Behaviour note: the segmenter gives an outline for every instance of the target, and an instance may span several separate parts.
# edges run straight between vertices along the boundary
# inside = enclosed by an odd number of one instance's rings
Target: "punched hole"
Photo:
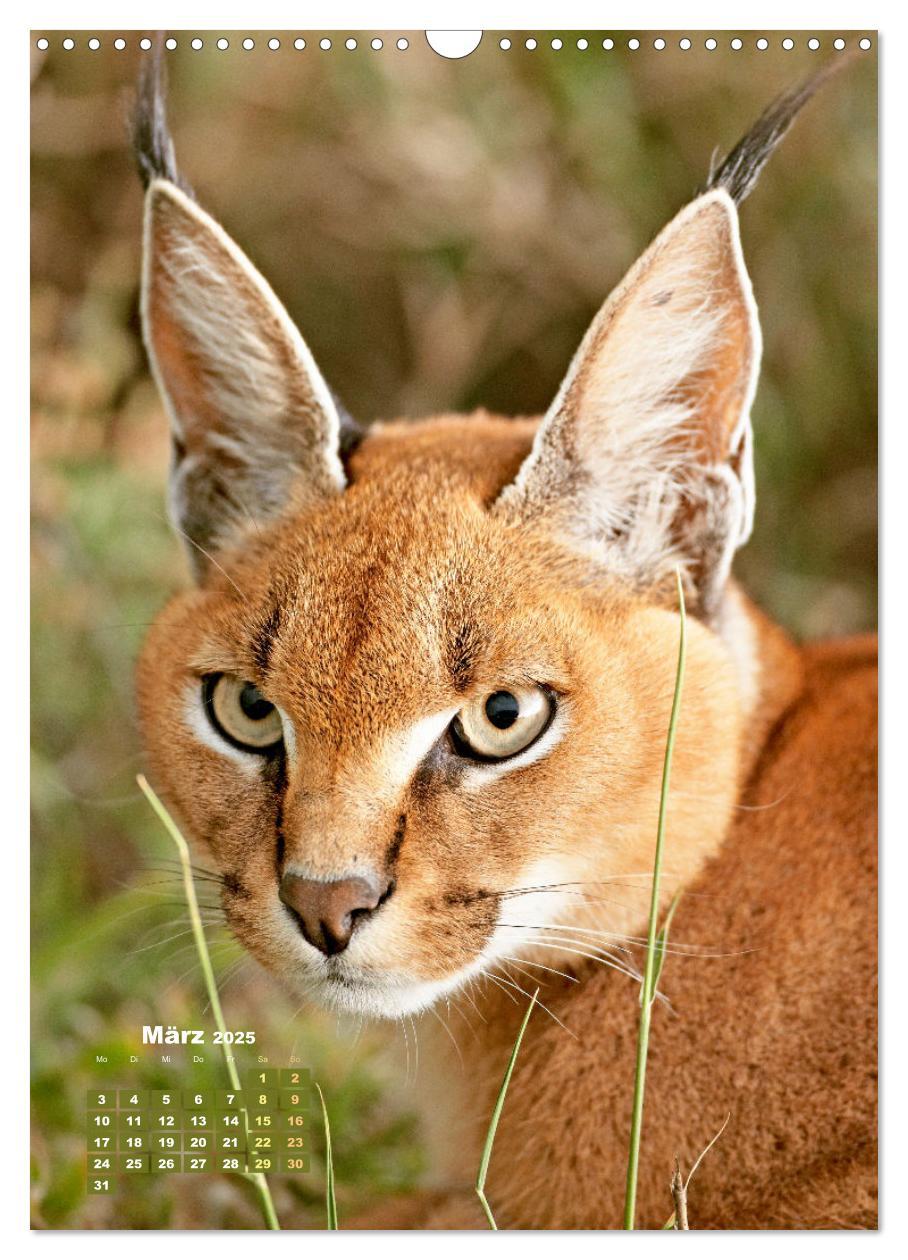
[[[480,44],[483,34],[483,30],[426,30],[425,35],[429,46],[439,55],[449,59],[461,59],[472,54]]]

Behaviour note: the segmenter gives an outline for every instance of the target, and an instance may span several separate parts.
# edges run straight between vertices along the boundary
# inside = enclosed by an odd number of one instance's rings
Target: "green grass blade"
[[[235,1063],[227,1050],[225,1023],[215,976],[208,950],[192,875],[189,848],[184,838],[168,812],[143,775],[137,775],[137,783],[175,844],[180,858],[186,900],[197,952],[215,1022],[221,1034],[228,1077],[234,1091],[240,1092],[241,1087]],[[244,1174],[255,1187],[266,1224],[269,1229],[279,1230],[280,1226],[266,1178],[262,1173]]]
[[[327,1229],[332,1230],[339,1230],[336,1204],[332,1146],[329,1119],[324,1097],[320,1086],[316,1083],[315,1087],[318,1092],[322,1109],[326,1154],[326,1201]]]
[[[651,1018],[657,969],[657,922],[667,806],[671,768],[683,681],[686,649],[686,612],[680,570],[676,570],[680,619],[679,645],[673,698],[664,758],[653,872],[645,965],[642,986],[635,1075],[625,1197],[624,1229],[635,1229],[636,1201],[645,1088],[645,1080]]]
[[[671,903],[656,943],[657,957],[656,969],[653,982],[653,998],[657,991],[665,961],[665,956],[669,941],[669,935],[672,922],[683,891],[679,889]],[[642,986],[641,988],[641,1001],[642,999]]]
[[[538,987],[533,995],[524,1017],[514,1045],[490,1121],[475,1187],[476,1192],[487,1218],[490,1228],[494,1231],[498,1228],[485,1194],[485,1184],[497,1130],[511,1078],[523,1038],[539,993]]]

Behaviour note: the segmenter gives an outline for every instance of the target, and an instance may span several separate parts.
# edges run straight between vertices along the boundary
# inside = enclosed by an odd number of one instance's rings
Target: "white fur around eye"
[[[456,713],[456,709],[452,708],[425,716],[406,728],[394,732],[387,737],[381,751],[379,764],[387,785],[398,790],[409,781],[422,760],[441,736]]]
[[[297,749],[296,733],[292,720],[277,706],[281,718],[284,744],[288,761],[292,762],[296,760]]]

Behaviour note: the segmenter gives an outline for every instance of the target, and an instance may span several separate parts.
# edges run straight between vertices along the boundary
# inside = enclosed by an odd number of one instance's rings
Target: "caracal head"
[[[646,251],[595,318],[548,413],[539,422],[478,415],[376,425],[364,434],[342,413],[294,325],[268,285],[221,227],[171,180],[155,178],[146,195],[143,320],[151,363],[172,424],[171,513],[189,551],[197,586],[171,600],[148,637],[137,671],[140,714],[153,781],[221,883],[223,910],[236,936],[266,967],[298,989],[341,1008],[394,1017],[419,1009],[482,973],[520,964],[563,966],[591,926],[620,935],[640,928],[651,860],[678,641],[676,572],[682,573],[691,615],[687,674],[673,778],[671,879],[693,871],[719,841],[735,795],[743,711],[740,655],[728,636],[731,556],[749,534],[754,509],[749,412],[761,350],[757,317],[740,249],[735,205],[720,189],[687,205]]]

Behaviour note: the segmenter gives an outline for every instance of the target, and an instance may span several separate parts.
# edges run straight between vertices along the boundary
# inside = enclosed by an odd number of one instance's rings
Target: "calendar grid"
[[[114,1087],[91,1090],[87,1094],[86,1123],[88,1193],[113,1194],[119,1177],[175,1173],[270,1173],[301,1174],[309,1171],[308,1134],[313,1097],[309,1069],[250,1068],[242,1090],[133,1089]]]

